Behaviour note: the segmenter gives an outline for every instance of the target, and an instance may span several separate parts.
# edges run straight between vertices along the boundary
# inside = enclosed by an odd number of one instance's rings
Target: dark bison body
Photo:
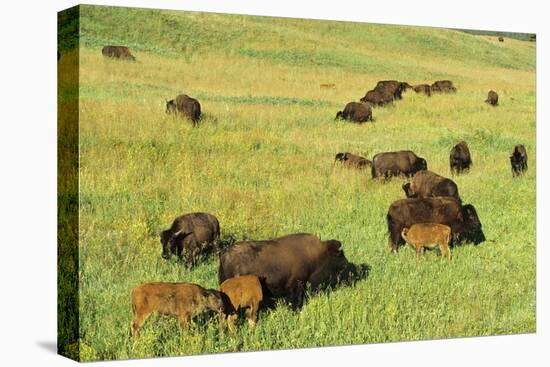
[[[135,61],[135,57],[133,56],[128,48],[129,47],[121,46],[107,46],[103,47],[102,52],[103,56],[108,57],[122,59],[126,60]]]
[[[504,38],[501,36],[499,37],[498,38],[499,43],[500,42],[504,42]]]
[[[200,254],[216,248],[220,235],[220,228],[219,223],[216,217],[207,213],[197,212],[182,215],[174,220],[170,228],[163,231],[160,236],[160,240],[162,245],[162,257],[167,260],[173,255],[183,258],[188,268],[194,267],[196,257]]]
[[[392,250],[396,252],[400,241],[403,228],[408,228],[414,224],[421,223],[436,223],[448,225],[452,230],[453,238],[459,242],[465,241],[477,244],[485,241],[485,237],[475,208],[471,205],[461,206],[460,202],[454,198],[450,197],[436,197],[434,198],[411,198],[398,200],[391,204],[388,210],[387,217],[387,221],[389,236],[389,245]]]
[[[369,104],[358,102],[349,102],[345,107],[343,111],[339,111],[336,115],[336,119],[340,118],[354,122],[362,123],[368,121],[372,121],[372,110]]]
[[[396,80],[387,80],[385,81],[379,81],[374,89],[376,91],[382,92],[393,96],[393,99],[402,99],[402,93],[408,88],[413,88],[408,83],[404,82],[400,82]]]
[[[498,95],[495,91],[491,90],[488,92],[488,96],[485,102],[493,106],[497,106],[498,104]]]
[[[448,80],[440,80],[442,81],[437,81],[432,84],[431,87],[431,92],[456,92],[456,89],[453,84],[452,81]]]
[[[335,162],[337,161],[341,162],[344,166],[355,168],[362,169],[366,168],[372,164],[372,162],[365,158],[348,152],[340,153],[336,154],[335,158]]]
[[[219,277],[219,282],[223,283],[226,279],[241,275],[255,275],[260,279],[264,292],[264,298],[285,298],[295,310],[302,306],[306,285],[310,285],[313,291],[326,286],[335,286],[339,280],[346,280],[349,275],[354,272],[355,266],[347,261],[343,251],[342,244],[336,240],[322,241],[313,234],[292,234],[271,240],[259,241],[241,241],[229,248],[220,256]]]
[[[469,149],[467,144],[465,141],[461,141],[451,149],[450,154],[450,169],[452,173],[456,174],[460,174],[469,170],[472,164],[472,161]]]
[[[421,84],[413,87],[413,90],[417,93],[423,93],[427,95],[427,96],[431,96],[431,86],[427,84]]]
[[[371,172],[372,178],[381,177],[387,178],[391,176],[405,175],[405,176],[409,177],[413,175],[418,171],[427,169],[427,164],[426,160],[417,156],[413,151],[400,151],[398,152],[391,152],[379,153],[374,156],[372,162],[372,167]]]
[[[384,92],[385,91],[380,91],[370,90],[372,91],[368,91],[364,97],[360,99],[361,102],[373,104],[371,105],[375,106],[383,106],[387,104],[393,103],[394,97],[392,94]]]
[[[460,199],[457,186],[455,182],[449,179],[436,174],[428,170],[424,170],[416,173],[412,183],[407,183],[402,186],[408,198],[420,198],[437,197],[448,196],[456,198],[460,203]]]
[[[201,116],[201,107],[199,101],[185,94],[181,94],[174,99],[166,102],[166,113],[181,113],[193,122],[193,126],[197,125],[200,120]]]
[[[528,159],[525,147],[522,145],[516,145],[512,154],[510,158],[513,176],[517,176],[525,172],[528,168],[527,161]]]

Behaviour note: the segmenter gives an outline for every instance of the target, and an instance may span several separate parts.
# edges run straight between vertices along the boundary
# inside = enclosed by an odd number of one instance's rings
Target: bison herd
[[[301,307],[307,292],[336,286],[342,282],[347,283],[366,276],[368,268],[365,264],[353,264],[347,260],[342,243],[337,239],[323,240],[314,234],[296,233],[272,239],[240,241],[220,250],[220,223],[214,215],[195,211],[175,218],[170,227],[160,233],[161,257],[167,259],[174,255],[183,262],[188,269],[192,269],[203,255],[211,253],[219,254],[218,289],[206,289],[199,285],[190,283],[146,283],[136,286],[131,293],[133,318],[130,329],[132,337],[137,337],[144,322],[153,312],[178,318],[181,328],[186,329],[192,317],[208,309],[218,313],[221,327],[226,325],[235,334],[235,320],[243,312],[251,327],[255,325],[259,306],[273,304],[272,300],[283,299],[295,310]],[[349,168],[362,169],[370,168],[371,178],[387,180],[398,175],[412,180],[402,185],[405,197],[390,204],[386,216],[389,247],[394,253],[404,241],[415,249],[418,259],[426,248],[439,248],[442,256],[451,259],[451,246],[466,242],[477,244],[485,241],[482,225],[474,205],[462,203],[457,184],[453,180],[429,171],[426,159],[409,150],[392,152],[382,152],[374,155],[371,160],[349,152],[336,153],[334,162]],[[429,84],[412,85],[394,79],[379,82],[357,102],[350,102],[336,114],[336,118],[359,123],[373,121],[373,108],[384,106],[402,98],[402,94],[409,89],[430,96],[436,93],[454,93],[457,89],[450,80],[442,80]],[[180,114],[197,126],[201,119],[201,105],[197,100],[185,94],[181,94],[166,102],[166,113]],[[450,172],[455,175],[466,174],[472,167],[471,153],[466,142],[461,141],[450,149]],[[524,145],[516,145],[510,157],[513,177],[527,171],[527,153]],[[105,57],[136,61],[129,49],[123,46],[105,46],[101,52]],[[491,89],[485,102],[493,106],[498,106],[498,94]],[[321,88],[333,88],[333,84],[322,84]]]

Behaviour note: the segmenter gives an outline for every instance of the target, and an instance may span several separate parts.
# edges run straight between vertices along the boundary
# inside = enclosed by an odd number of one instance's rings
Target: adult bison
[[[161,232],[160,239],[162,246],[162,257],[167,260],[173,255],[183,258],[188,268],[192,268],[198,255],[211,250],[216,249],[220,236],[220,227],[217,218],[210,213],[195,212],[182,215],[176,218],[173,222],[170,228]]]
[[[219,284],[223,283],[227,279],[241,275],[255,275],[261,280],[265,298],[285,298],[294,309],[300,308],[303,303],[304,294],[307,284],[314,290],[327,286],[335,286],[339,281],[346,280],[357,273],[357,268],[346,259],[341,243],[336,240],[321,241],[316,235],[302,233],[287,235],[276,239],[260,241],[245,241],[237,242],[220,256],[219,277]]]
[[[523,145],[516,145],[510,158],[513,176],[517,176],[523,173],[528,169],[527,160],[528,159],[526,150]]]
[[[458,192],[458,188],[455,182],[449,179],[427,170],[423,170],[416,173],[412,183],[405,183],[402,187],[405,193],[408,198],[420,198],[435,197],[448,196],[456,198],[460,202],[461,200]]]
[[[493,106],[497,106],[498,104],[498,95],[495,91],[491,90],[488,92],[488,96],[485,102]]]
[[[410,198],[398,200],[391,204],[388,210],[387,217],[387,221],[389,236],[389,245],[392,251],[396,251],[400,242],[403,228],[408,228],[414,224],[419,223],[437,223],[447,225],[451,227],[454,239],[458,242],[471,242],[478,244],[485,241],[485,237],[482,230],[482,226],[474,206],[470,205],[466,205],[462,206],[460,202],[454,198],[450,197],[436,197],[432,198]]]
[[[373,104],[371,105],[375,106],[383,106],[387,104],[393,103],[394,98],[393,94],[384,91],[380,91],[372,90],[367,92],[365,96],[360,99],[361,102]]]
[[[121,46],[114,46],[111,45],[103,47],[102,52],[103,56],[113,58],[123,59],[126,60],[135,61],[135,57],[133,56],[128,48],[129,47]]]
[[[412,86],[405,82],[401,82],[396,80],[387,80],[383,81],[379,81],[373,90],[377,91],[392,95],[394,99],[402,99],[402,93],[408,88],[412,88]]]
[[[166,102],[166,113],[181,113],[193,122],[193,126],[196,126],[199,122],[201,118],[201,107],[200,103],[196,99],[189,96],[185,94],[180,94],[174,99]]]
[[[431,86],[431,92],[452,92],[452,93],[456,92],[456,88],[450,80],[442,80],[434,82]]]
[[[371,161],[363,157],[347,152],[343,153],[337,153],[335,157],[335,162],[337,161],[341,162],[345,166],[353,168],[362,169],[366,168],[372,165]]]
[[[381,177],[388,178],[392,176],[397,176],[402,174],[408,177],[412,176],[418,171],[427,169],[427,163],[425,159],[418,156],[413,151],[399,151],[397,152],[385,152],[376,154],[373,158],[371,172],[372,178]]]
[[[372,110],[369,104],[360,102],[349,102],[345,107],[343,111],[338,111],[335,119],[343,119],[348,120],[353,122],[362,123],[368,121],[372,121]]]
[[[458,175],[469,170],[472,164],[471,155],[467,144],[465,141],[461,141],[451,149],[450,154],[450,168],[451,172]]]
[[[413,89],[416,93],[423,93],[427,95],[427,96],[431,96],[431,86],[427,84],[421,84],[414,86]]]

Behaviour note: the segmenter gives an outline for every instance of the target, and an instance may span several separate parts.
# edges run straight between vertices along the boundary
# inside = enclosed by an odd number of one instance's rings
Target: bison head
[[[161,233],[160,237],[160,241],[162,246],[162,254],[161,256],[165,259],[170,259],[171,255],[175,255],[180,258],[182,256],[183,248],[184,248],[183,241],[185,237],[189,236],[192,232],[185,233],[182,229],[174,233],[172,230],[166,230]]]
[[[342,161],[346,160],[346,153],[337,153],[335,157],[335,162],[336,160],[338,161]]]
[[[412,184],[408,182],[404,184],[403,183],[402,187],[405,193],[407,198],[411,198],[416,197],[416,195],[412,189],[411,185]]]
[[[464,228],[462,232],[463,240],[471,241],[476,245],[485,241],[486,239],[482,230],[482,225],[480,221],[474,206],[470,205],[466,205],[462,207],[462,212],[464,220]]]
[[[334,287],[342,279],[346,277],[346,273],[349,273],[349,268],[350,264],[344,254],[342,244],[337,240],[329,240],[324,242],[327,244],[327,252],[321,260],[321,263],[316,273],[312,276],[311,283],[313,289],[328,287],[326,286]]]
[[[343,113],[342,111],[338,111],[336,115],[335,120],[342,119],[343,117]]]
[[[171,113],[176,112],[176,105],[175,100],[169,100],[171,101],[166,100],[166,113]]]
[[[414,168],[415,172],[423,170],[427,170],[427,163],[425,159],[423,158],[417,158],[414,164]]]
[[[206,306],[210,309],[216,312],[223,312],[225,309],[225,304],[223,300],[223,296],[222,292],[212,289],[210,289],[206,291],[204,295],[206,303]]]

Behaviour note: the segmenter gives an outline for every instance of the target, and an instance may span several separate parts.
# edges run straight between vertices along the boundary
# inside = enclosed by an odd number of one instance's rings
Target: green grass
[[[80,98],[80,357],[85,360],[113,359],[380,342],[535,332],[535,186],[536,182],[535,95],[535,44],[511,39],[501,44],[483,37],[450,30],[351,23],[85,6],[81,9]],[[284,306],[262,311],[254,331],[243,325],[235,336],[219,330],[215,320],[202,316],[191,330],[182,334],[176,320],[153,316],[144,326],[140,340],[133,342],[129,336],[131,287],[146,281],[187,281],[217,288],[217,258],[211,257],[189,272],[176,262],[162,260],[158,234],[180,213],[205,210],[219,217],[223,239],[265,239],[295,232],[312,232],[324,239],[340,239],[350,262],[369,264],[370,276],[351,286],[311,295],[300,312],[294,313]],[[475,204],[488,241],[479,246],[467,245],[454,249],[451,263],[431,251],[417,264],[413,250],[404,247],[395,255],[388,252],[385,215],[391,202],[404,197],[400,177],[386,184],[371,180],[368,174],[332,165],[338,151],[349,151],[371,157],[378,152],[410,148],[427,159],[430,170],[449,176],[448,153],[453,144],[463,139],[469,143],[475,165],[469,174],[455,178],[464,202]],[[459,88],[456,94],[427,97],[409,92],[392,107],[374,109],[375,124],[356,125],[332,120],[348,101],[359,99],[380,80],[393,78],[415,83],[451,78]],[[205,118],[198,128],[164,112],[164,101],[183,91],[200,99]],[[518,142],[527,146],[530,169],[524,177],[512,179],[508,156]],[[103,59],[100,49],[105,43],[128,44],[138,60],[134,63]],[[490,88],[500,93],[500,106],[494,109],[482,102]],[[61,90],[62,104],[75,99],[75,92]],[[320,83],[336,83],[336,90],[319,90]]]

